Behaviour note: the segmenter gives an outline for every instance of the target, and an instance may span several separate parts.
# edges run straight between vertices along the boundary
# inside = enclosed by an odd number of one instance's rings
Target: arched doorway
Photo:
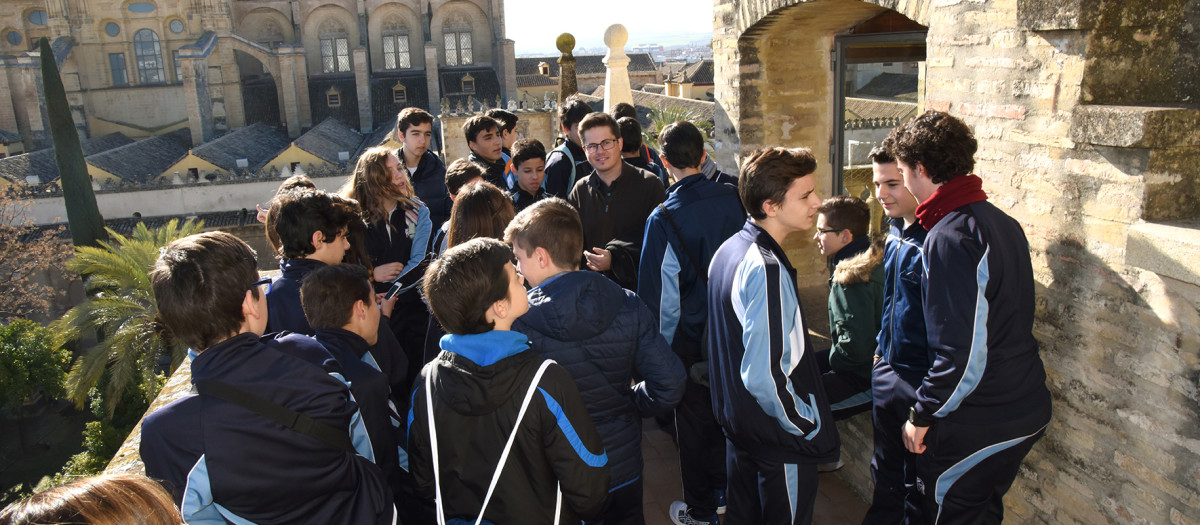
[[[281,126],[281,110],[277,87],[275,80],[264,64],[251,54],[237,50],[233,50],[239,67],[243,102],[247,125],[259,122],[277,127]]]

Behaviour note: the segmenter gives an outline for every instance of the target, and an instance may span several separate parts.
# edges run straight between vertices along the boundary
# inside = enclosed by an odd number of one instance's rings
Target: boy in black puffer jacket
[[[612,460],[609,503],[598,519],[605,524],[643,524],[642,493],[641,418],[666,413],[682,400],[686,377],[682,364],[658,331],[657,321],[637,296],[594,271],[575,271],[584,245],[579,214],[564,200],[552,198],[537,202],[517,215],[506,230],[505,239],[514,246],[518,267],[534,288],[529,293],[530,311],[514,324],[514,329],[527,335],[538,353],[563,365],[574,379]],[[645,379],[631,387],[635,376]]]

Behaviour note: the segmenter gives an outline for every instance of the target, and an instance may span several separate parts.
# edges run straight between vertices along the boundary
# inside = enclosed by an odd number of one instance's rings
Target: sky
[[[504,0],[506,32],[508,38],[515,41],[515,51],[517,55],[536,53],[548,55],[558,53],[554,43],[559,33],[568,32],[576,37],[576,49],[603,46],[603,33],[611,24],[620,23],[626,27],[630,36],[626,48],[639,44],[662,43],[672,39],[680,39],[679,45],[693,40],[690,33],[704,33],[711,36],[713,24],[711,0],[609,0],[601,2],[580,2],[573,0]],[[690,34],[681,38],[679,34]]]

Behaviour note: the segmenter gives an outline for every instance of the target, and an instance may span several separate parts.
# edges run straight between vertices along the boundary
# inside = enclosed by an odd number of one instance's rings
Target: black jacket
[[[502,157],[495,162],[489,162],[472,152],[467,159],[485,169],[484,180],[494,185],[503,191],[507,191],[508,187],[505,177],[505,173],[506,163]]]
[[[591,271],[570,271],[555,276],[529,292],[530,311],[515,322],[513,329],[527,335],[539,355],[556,361],[570,372],[609,455],[611,472],[611,486],[616,487],[636,479],[642,474],[641,418],[658,415],[671,409],[682,399],[686,377],[682,364],[659,333],[657,321],[634,293],[621,288],[606,278]]]
[[[426,403],[425,375],[431,375],[434,417],[438,436],[441,492],[445,517],[475,520],[491,478],[531,382],[543,359],[530,350],[526,338],[518,332],[495,331],[471,335],[447,335],[442,342],[443,352],[422,370],[413,393],[409,419],[410,466],[422,497],[432,502],[435,492]],[[484,517],[495,523],[551,524],[554,516],[556,486],[561,483],[563,498],[563,524],[596,515],[605,503],[609,478],[607,455],[569,374],[561,366],[551,365],[545,372],[521,422],[518,435]]]
[[[665,198],[665,190],[660,180],[654,175],[623,162],[623,173],[607,187],[595,172],[578,181],[567,199],[579,212],[583,227],[584,251],[590,251],[594,246],[612,251],[612,268],[604,274],[626,289],[636,290],[638,266],[646,221],[650,214]]]
[[[415,171],[410,176],[413,188],[417,196],[426,206],[429,210],[431,224],[438,225],[449,219],[452,203],[445,185],[445,177],[446,167],[442,160],[430,151],[426,151],[420,159]],[[399,148],[396,153],[403,163],[403,148]]]

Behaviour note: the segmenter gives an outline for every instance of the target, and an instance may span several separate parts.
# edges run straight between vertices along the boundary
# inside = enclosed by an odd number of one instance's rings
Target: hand
[[[384,299],[386,293],[378,293],[376,296],[376,302],[381,310],[382,315],[390,318],[399,295],[395,295],[390,299]]]
[[[597,248],[593,247],[591,253],[585,251],[584,255],[587,260],[587,266],[592,270],[601,272],[610,270],[612,266],[612,256],[610,251],[602,248]]]
[[[878,363],[881,357],[880,355],[876,354],[873,358],[873,365]]]
[[[373,274],[376,282],[388,282],[394,280],[402,271],[404,267],[404,264],[399,262],[393,262],[374,267]]]
[[[908,451],[915,454],[922,454],[926,449],[924,442],[925,437],[930,427],[918,427],[909,422],[905,422],[902,432],[905,445]]]

